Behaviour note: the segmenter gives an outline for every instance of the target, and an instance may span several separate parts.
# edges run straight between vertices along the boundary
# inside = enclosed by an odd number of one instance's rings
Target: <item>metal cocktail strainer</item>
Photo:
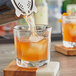
[[[21,14],[24,15],[28,16],[29,15],[33,12],[37,12],[36,6],[35,5],[35,1],[33,0],[11,0],[13,5],[14,6],[16,11],[16,15],[19,17]]]

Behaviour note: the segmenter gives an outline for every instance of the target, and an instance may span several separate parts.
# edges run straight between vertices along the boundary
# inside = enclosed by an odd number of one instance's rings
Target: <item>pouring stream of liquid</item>
[[[27,22],[29,27],[29,31],[30,29],[32,33],[29,39],[30,40],[33,42],[37,42],[43,39],[43,37],[38,35],[36,31],[36,25],[35,24],[33,15],[29,15],[31,16],[24,16],[24,18]]]
[[[28,24],[29,28],[30,31],[31,29],[32,35],[33,36],[38,36],[36,32],[36,28],[33,15],[29,15],[31,16],[24,16],[24,18]]]

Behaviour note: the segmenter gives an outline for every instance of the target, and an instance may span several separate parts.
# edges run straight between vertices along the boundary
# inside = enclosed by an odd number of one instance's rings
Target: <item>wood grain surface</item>
[[[55,41],[57,42],[52,42],[51,52],[52,50],[51,55],[51,59],[52,61],[56,61],[60,62],[61,66],[60,71],[60,76],[76,76],[76,56],[66,56],[62,54],[55,52],[54,47],[55,44],[59,44],[62,42],[59,42]],[[0,76],[3,76],[3,70],[14,58],[15,60],[15,58],[14,54],[15,56],[14,48],[14,44],[0,44]]]
[[[4,76],[32,76],[36,76],[36,70],[38,69],[34,68],[23,68],[19,67],[16,65],[16,61],[15,60],[11,62],[4,70]],[[10,74],[11,75],[9,75],[9,74]]]
[[[74,54],[76,57],[76,48],[67,48],[65,47],[61,44],[55,44],[55,51],[56,51],[65,55],[73,56]]]

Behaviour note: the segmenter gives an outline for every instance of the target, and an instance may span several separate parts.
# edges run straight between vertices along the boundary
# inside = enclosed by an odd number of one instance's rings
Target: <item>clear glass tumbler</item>
[[[39,67],[49,63],[50,59],[50,50],[51,36],[51,29],[53,29],[45,26],[40,25],[42,26],[37,26],[36,29],[35,33],[37,34],[35,36],[33,35],[31,29],[30,31],[28,26],[18,26],[14,27],[14,38],[15,46],[16,58],[16,62],[18,66],[23,67]]]
[[[72,48],[76,47],[76,16],[72,16],[70,15],[68,16],[64,16],[63,19],[62,27],[63,35],[63,45],[68,48]]]

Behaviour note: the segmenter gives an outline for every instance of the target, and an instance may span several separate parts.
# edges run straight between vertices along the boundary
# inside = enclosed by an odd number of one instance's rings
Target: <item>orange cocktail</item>
[[[66,16],[68,17],[64,17],[63,20],[62,28],[63,34],[63,45],[66,47],[70,48],[71,46],[71,48],[76,47],[76,18],[72,16]]]
[[[48,63],[50,60],[50,48],[51,34],[51,28],[46,28],[46,26],[43,27],[45,28],[43,28],[39,26],[37,28],[35,32],[37,33],[32,33],[30,29],[29,31],[28,25],[27,27],[25,26],[16,26],[14,29],[14,36],[15,46],[16,58],[16,62],[18,66],[23,67],[38,67]]]
[[[72,42],[76,42],[76,24],[70,23],[66,23],[64,24],[63,25],[63,32],[64,30],[63,35],[63,40],[65,41]]]
[[[46,60],[48,57],[47,50],[48,52],[48,39],[45,38],[37,42],[32,42],[28,39],[24,38],[22,38],[20,42],[16,36],[15,43],[17,44],[15,46],[17,54],[17,58],[21,59],[25,61],[35,61]]]

